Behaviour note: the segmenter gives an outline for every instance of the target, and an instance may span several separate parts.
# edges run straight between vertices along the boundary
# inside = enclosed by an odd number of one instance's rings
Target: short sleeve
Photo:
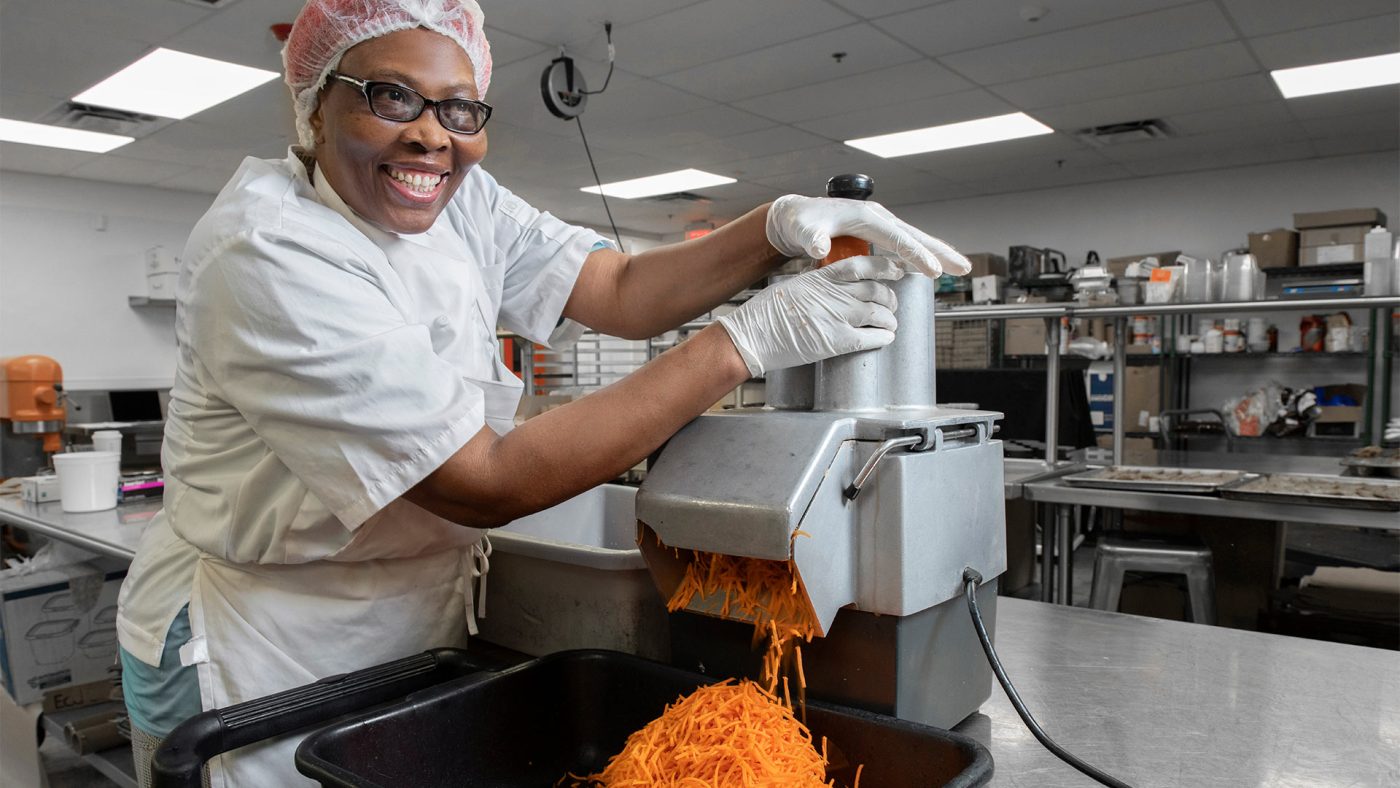
[[[349,528],[355,528],[435,470],[485,425],[483,394],[434,352],[429,327],[408,321],[393,292],[351,249],[314,230],[277,229],[241,231],[194,269],[186,303],[181,309],[188,348],[213,385],[210,389],[238,412],[279,460]]]
[[[489,208],[497,263],[505,266],[498,321],[503,328],[539,344],[556,347],[569,333],[576,339],[578,331],[569,331],[562,314],[587,256],[601,244],[608,245],[602,235],[590,229],[569,224],[546,212],[539,211],[511,192],[478,167],[475,171],[471,190],[464,189],[464,200],[479,200]]]

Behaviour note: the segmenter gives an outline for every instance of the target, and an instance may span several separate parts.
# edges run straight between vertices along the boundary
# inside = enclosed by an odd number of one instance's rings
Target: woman
[[[293,27],[284,55],[301,144],[283,161],[247,159],[190,235],[178,289],[178,361],[165,437],[166,509],[149,525],[122,592],[119,626],[128,703],[141,772],[160,738],[187,716],[444,644],[462,643],[472,627],[472,577],[484,571],[483,530],[542,509],[619,475],[735,386],[765,371],[886,344],[893,338],[895,301],[886,284],[905,272],[967,271],[961,256],[872,204],[789,196],[757,209],[702,239],[629,256],[611,248],[596,234],[540,213],[500,186],[478,165],[486,154],[490,54],[473,0],[310,0]],[[792,255],[822,255],[831,235],[860,234],[897,256],[853,258],[764,291],[734,312],[614,386],[510,429],[522,385],[500,362],[495,339],[497,324],[539,343],[558,344],[582,326],[622,337],[652,337],[718,305]],[[297,784],[290,740],[231,753],[210,764],[213,784],[259,786]]]

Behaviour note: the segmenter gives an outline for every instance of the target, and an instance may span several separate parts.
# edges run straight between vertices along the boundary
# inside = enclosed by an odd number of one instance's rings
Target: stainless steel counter
[[[1044,461],[1018,458],[1008,458],[1003,460],[1005,499],[1012,500],[1023,497],[1024,485],[1029,482],[1050,478],[1080,469],[1078,466],[1062,463],[1058,467],[1050,468]]]
[[[1396,652],[1060,606],[1002,597],[997,606],[996,645],[1014,684],[1038,721],[1059,744],[1135,787],[1168,786],[1292,787],[1400,785],[1400,656]],[[980,712],[957,727],[990,747],[995,763],[994,787],[1088,787],[1092,782],[1044,750],[1020,721],[998,685]]]
[[[146,525],[162,507],[162,498],[147,499],[121,504],[114,509],[87,513],[64,513],[60,501],[38,504],[23,501],[18,495],[0,495],[0,521],[79,546],[97,553],[129,560],[134,557],[137,544]]]

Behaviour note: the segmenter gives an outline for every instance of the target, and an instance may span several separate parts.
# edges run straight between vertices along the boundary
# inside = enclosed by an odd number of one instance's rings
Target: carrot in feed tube
[[[838,236],[832,238],[830,252],[821,262],[818,267],[823,267],[848,257],[867,255],[871,254],[871,244],[865,240],[852,236]]]

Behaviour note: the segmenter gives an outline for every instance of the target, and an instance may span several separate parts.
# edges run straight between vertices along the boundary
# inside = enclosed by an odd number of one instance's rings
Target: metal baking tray
[[[1358,456],[1354,453],[1342,459],[1341,464],[1349,468],[1361,476],[1400,477],[1400,451],[1390,450],[1396,455],[1392,457],[1385,456],[1369,457]]]
[[[1400,482],[1395,481],[1314,474],[1272,474],[1222,489],[1221,496],[1228,499],[1274,503],[1290,503],[1306,505],[1334,506],[1340,508],[1387,511],[1400,511]],[[1386,498],[1362,497],[1354,492],[1360,487],[1381,487],[1391,496]],[[1311,492],[1302,486],[1311,483],[1329,485],[1332,490]],[[1268,489],[1271,483],[1281,483],[1289,487],[1288,492],[1278,492]]]
[[[1244,471],[1146,466],[1111,466],[1083,472],[1063,477],[1063,481],[1071,486],[1149,492],[1164,492],[1184,494],[1214,494],[1226,486],[1240,483],[1258,476]],[[1120,478],[1129,474],[1141,475],[1149,478]]]

